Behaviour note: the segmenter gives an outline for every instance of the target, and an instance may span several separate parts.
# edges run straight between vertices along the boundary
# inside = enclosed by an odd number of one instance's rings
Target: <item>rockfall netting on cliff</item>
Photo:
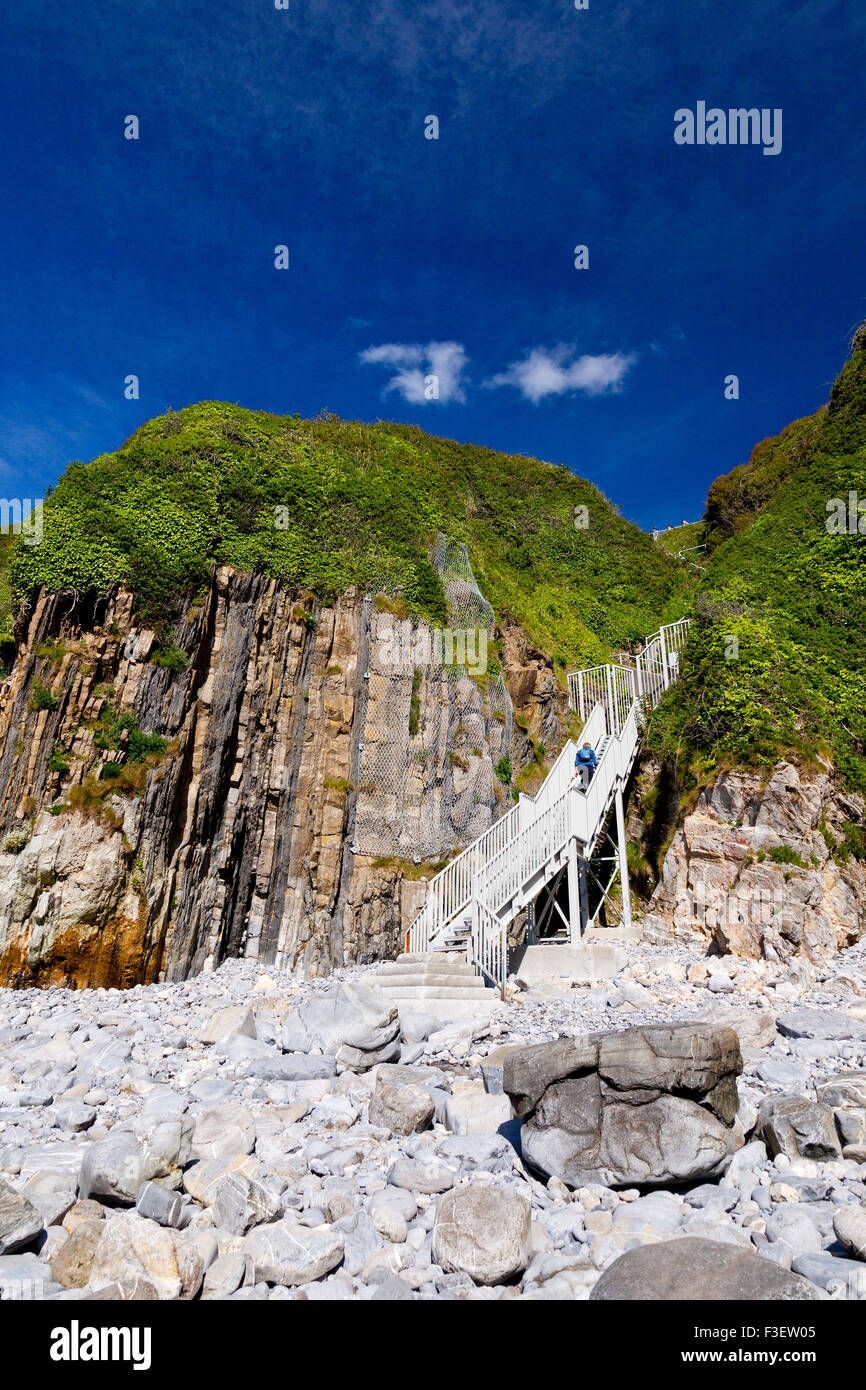
[[[424,622],[375,609],[371,616],[369,668],[365,677],[367,705],[364,742],[360,752],[359,799],[355,830],[355,849],[361,853],[423,862],[471,840],[489,826],[499,807],[507,807],[509,791],[494,769],[510,748],[514,715],[501,670],[488,649],[493,634],[494,612],[475,580],[466,546],[439,533],[431,557],[445,592],[449,626],[433,630]]]

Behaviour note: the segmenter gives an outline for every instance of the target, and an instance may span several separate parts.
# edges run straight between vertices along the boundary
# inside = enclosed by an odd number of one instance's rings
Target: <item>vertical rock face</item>
[[[540,741],[551,749],[560,739],[564,711],[563,696],[558,686],[552,665],[546,656],[528,642],[525,632],[516,622],[506,619],[500,625],[503,655],[503,668],[511,697],[524,716],[527,731],[536,741]]]
[[[778,763],[767,780],[743,770],[722,773],[680,824],[665,858],[661,879],[651,899],[643,930],[647,939],[667,940],[677,931],[698,933],[725,952],[784,961],[800,954],[819,964],[860,937],[866,927],[866,865],[845,847],[852,830],[863,834],[864,799],[840,791],[830,770],[808,772],[788,762]]]
[[[191,657],[187,668],[175,672],[151,660],[156,634],[133,624],[131,595],[123,591],[93,605],[58,594],[39,596],[19,621],[19,652],[12,672],[0,688],[0,984],[124,985],[210,969],[226,956],[245,955],[285,964],[307,974],[395,953],[424,888],[404,875],[414,862],[438,862],[508,809],[507,790],[494,775],[495,762],[510,749],[481,683],[394,661],[388,638],[395,620],[351,589],[325,608],[264,578],[222,570],[176,628],[176,642]],[[163,734],[169,746],[105,780],[126,752],[130,731],[120,732],[120,751],[105,746],[105,717],[111,710],[115,732],[130,713],[143,731]],[[423,637],[424,624],[402,620],[409,646]]]

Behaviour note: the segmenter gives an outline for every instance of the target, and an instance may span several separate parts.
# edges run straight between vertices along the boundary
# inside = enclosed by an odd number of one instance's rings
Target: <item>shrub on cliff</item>
[[[649,746],[679,767],[681,784],[688,786],[721,761],[769,762],[791,749],[807,757],[829,755],[848,782],[866,790],[866,663],[863,652],[866,623],[866,345],[856,346],[834,386],[828,406],[757,446],[748,462],[711,486],[705,518],[711,553],[678,683],[668,694],[649,725]]]
[[[411,425],[348,423],[330,415],[310,422],[208,401],[147,423],[114,453],[70,465],[45,503],[43,543],[39,547],[13,546],[8,576],[18,602],[36,584],[56,590],[102,590],[124,579],[134,588],[140,612],[150,619],[168,616],[181,598],[202,589],[213,562],[266,572],[288,586],[307,589],[326,602],[353,583],[365,592],[382,593],[443,626],[447,616],[441,580],[430,562],[430,543],[438,531],[466,543],[478,583],[499,614],[509,610],[544,650],[575,662],[592,662],[652,630],[667,605],[676,605],[681,580],[676,565],[636,527],[623,520],[599,491],[563,467],[434,437]]]
[[[3,850],[7,853],[18,854],[23,850],[29,841],[30,837],[30,830],[19,830],[12,832],[6,836],[3,842]]]
[[[34,680],[31,689],[29,703],[32,710],[36,711],[51,710],[57,709],[58,701],[40,681]]]

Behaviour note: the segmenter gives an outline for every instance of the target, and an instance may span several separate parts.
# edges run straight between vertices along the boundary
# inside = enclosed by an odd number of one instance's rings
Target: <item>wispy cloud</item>
[[[577,393],[593,396],[620,391],[628,371],[636,360],[636,354],[622,353],[575,356],[575,348],[569,345],[559,345],[551,349],[539,347],[532,349],[523,360],[510,364],[506,370],[489,379],[485,384],[490,387],[513,386],[528,400],[537,403],[546,397]]]
[[[431,342],[425,345],[395,343],[372,346],[360,354],[360,360],[368,364],[385,366],[396,371],[384,388],[384,394],[397,390],[408,402],[415,404],[463,402],[465,398],[462,381],[463,372],[468,359],[462,344],[452,341],[442,342]]]

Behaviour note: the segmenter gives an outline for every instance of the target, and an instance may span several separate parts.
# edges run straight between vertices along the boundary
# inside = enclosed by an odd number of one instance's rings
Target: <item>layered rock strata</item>
[[[509,806],[510,791],[493,770],[506,752],[518,766],[529,740],[518,725],[511,750],[485,702],[484,681],[414,662],[413,651],[430,651],[430,630],[350,590],[325,607],[268,579],[221,569],[179,622],[169,644],[134,619],[132,595],[123,590],[97,602],[66,594],[35,595],[19,617],[17,658],[0,691],[0,983],[126,986],[164,976],[175,981],[238,954],[288,966],[307,976],[395,954],[424,893],[416,878],[484,829]],[[524,680],[512,654],[505,677],[532,705],[532,721],[550,731],[563,714],[536,659]],[[164,736],[168,747],[134,764],[125,760],[135,728]],[[394,632],[404,659],[394,661]]]

